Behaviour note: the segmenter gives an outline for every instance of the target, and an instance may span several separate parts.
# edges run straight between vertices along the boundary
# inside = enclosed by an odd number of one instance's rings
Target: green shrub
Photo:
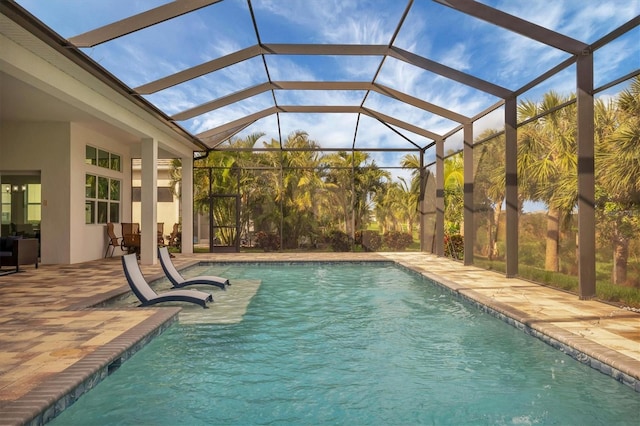
[[[413,241],[411,234],[403,232],[397,231],[390,231],[384,234],[384,242],[387,247],[392,250],[397,251],[402,251],[409,247]]]
[[[338,252],[346,252],[350,251],[351,247],[350,240],[347,234],[341,231],[337,230],[329,231],[329,242],[331,246],[333,251]]]
[[[379,250],[383,243],[382,236],[378,232],[370,230],[365,230],[360,233],[361,235],[360,243],[361,243],[365,251],[370,252]]]
[[[462,235],[458,234],[450,235],[446,233],[444,242],[445,250],[445,256],[460,260],[464,259],[464,240]]]
[[[260,231],[255,235],[257,243],[265,252],[272,251],[278,251],[280,248],[280,239],[277,233],[267,233],[263,231]]]

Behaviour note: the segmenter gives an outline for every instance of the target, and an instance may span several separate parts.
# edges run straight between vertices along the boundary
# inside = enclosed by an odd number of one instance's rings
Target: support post
[[[473,249],[475,238],[474,213],[474,172],[473,149],[473,124],[469,122],[464,124],[464,143],[463,147],[464,175],[464,211],[463,216],[464,224],[463,228],[464,232],[464,265],[473,265]]]
[[[418,209],[420,220],[420,250],[423,252],[435,253],[435,222],[436,218],[435,193],[435,177],[430,171],[425,168],[424,164],[425,150],[420,150],[419,166],[420,176],[420,189]]]
[[[595,255],[595,211],[594,120],[593,78],[593,52],[585,52],[577,58],[577,121],[578,187],[578,242],[579,264],[579,299],[586,300],[593,298],[596,294]]]
[[[140,260],[142,264],[148,264],[152,265],[157,263],[157,179],[158,157],[158,140],[151,138],[146,138],[141,141],[141,223]]]
[[[505,190],[506,218],[506,277],[515,277],[518,273],[518,256],[519,208],[518,189],[517,166],[517,98],[505,99],[505,181],[506,186]]]
[[[436,142],[436,235],[435,254],[438,256],[444,256],[444,205],[444,139],[438,139]]]

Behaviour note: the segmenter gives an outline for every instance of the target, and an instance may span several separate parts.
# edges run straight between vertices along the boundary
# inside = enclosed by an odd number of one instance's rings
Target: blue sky
[[[394,45],[509,89],[516,89],[567,58],[568,54],[468,16],[429,0],[415,0]],[[176,72],[257,44],[246,0],[224,0],[211,6],[83,51],[132,88]],[[252,0],[262,43],[301,43],[388,44],[408,2],[398,0]],[[590,44],[640,13],[640,0],[485,0],[486,4]],[[500,99],[389,57],[380,70],[377,82],[459,113],[471,116],[496,103]],[[20,4],[65,38],[69,38],[95,28],[166,3],[159,0],[18,0]],[[263,59],[258,57],[148,96],[149,100],[170,115],[211,100],[267,81]],[[372,81],[381,61],[381,57],[323,57],[266,55],[271,80],[336,81]],[[282,137],[298,129],[307,131],[312,139],[327,147],[350,147],[353,141],[357,115],[353,114],[281,114]],[[640,29],[635,29],[594,55],[596,86],[640,68]],[[369,94],[365,104],[369,108],[440,134],[456,126],[453,122],[378,94]],[[273,106],[273,95],[269,92],[179,123],[194,134]],[[360,105],[364,92],[276,91],[278,105]],[[361,116],[356,143],[360,147],[412,147],[407,141],[374,119]],[[575,75],[572,68],[524,95],[534,101],[550,89],[569,95],[575,91]],[[278,138],[276,116],[271,116],[258,121],[241,133],[266,132],[266,138]],[[503,128],[501,112],[488,116],[476,130],[477,135],[485,128]],[[402,154],[373,153],[378,165],[396,166]],[[422,147],[431,141],[406,131],[401,132]],[[447,148],[457,148],[461,138],[453,138]]]

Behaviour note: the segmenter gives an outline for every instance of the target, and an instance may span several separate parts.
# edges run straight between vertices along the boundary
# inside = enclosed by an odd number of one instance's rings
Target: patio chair
[[[121,247],[121,237],[117,237],[114,230],[114,223],[107,223],[107,227],[106,229],[108,237],[108,242],[104,257],[106,258],[108,253],[111,248],[111,257],[112,257],[116,247]]]
[[[139,254],[140,248],[140,228],[138,223],[121,223],[122,233],[121,248],[129,253],[135,253]]]
[[[191,285],[200,284],[217,286],[224,290],[230,285],[229,280],[228,279],[216,276],[198,276],[186,279],[178,272],[171,260],[167,247],[158,247],[158,253],[161,265],[169,281],[173,284],[174,288],[180,288]]]
[[[141,302],[140,306],[142,307],[164,302],[184,302],[195,303],[207,309],[207,302],[213,302],[213,298],[211,294],[195,290],[172,290],[159,294],[154,291],[147,282],[142,273],[138,264],[136,254],[129,254],[122,256],[122,262],[125,275],[130,287],[134,293]]]
[[[171,234],[167,236],[167,246],[174,247],[178,247],[180,246],[179,237],[179,225],[178,223],[174,223]]]
[[[157,223],[157,244],[161,246],[164,246],[165,244],[164,237],[163,232],[164,234],[164,223]]]

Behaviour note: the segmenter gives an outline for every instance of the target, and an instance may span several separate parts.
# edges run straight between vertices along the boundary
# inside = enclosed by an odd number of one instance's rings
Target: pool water
[[[189,270],[189,275],[213,274],[235,279],[262,279],[261,285],[241,323],[234,324],[176,324],[135,355],[108,378],[52,422],[61,425],[420,425],[534,425],[635,425],[640,411],[640,394],[460,300],[423,277],[390,264],[294,264],[214,265],[206,270]]]

